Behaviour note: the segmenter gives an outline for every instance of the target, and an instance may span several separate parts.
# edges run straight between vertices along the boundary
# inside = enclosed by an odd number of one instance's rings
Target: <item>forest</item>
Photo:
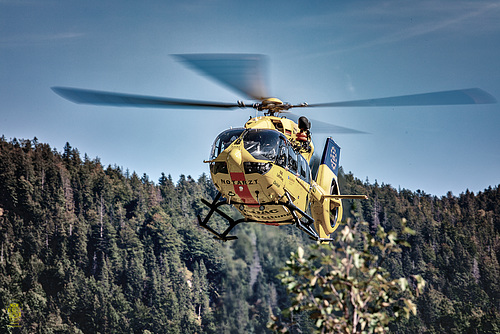
[[[217,195],[208,175],[203,174],[196,179],[182,174],[176,181],[168,174],[162,174],[157,181],[116,166],[103,166],[98,158],[90,158],[67,143],[61,153],[36,139],[7,139],[0,139],[0,312],[0,332],[29,333],[271,333],[268,324],[272,316],[280,318],[292,301],[278,277],[291,253],[302,247],[307,254],[315,243],[293,226],[278,227],[255,224],[241,224],[234,230],[239,239],[223,243],[213,239],[210,234],[198,226],[196,215],[207,213],[199,199],[210,199]],[[426,283],[424,292],[416,298],[417,314],[389,325],[392,333],[499,333],[500,326],[500,188],[493,186],[475,194],[467,190],[457,196],[450,193],[441,197],[362,180],[340,170],[341,193],[368,194],[369,200],[344,200],[344,220],[364,220],[370,233],[382,225],[386,230],[399,229],[403,218],[416,233],[406,237],[410,246],[386,260],[384,266],[393,277],[422,276]],[[297,324],[289,330],[294,333],[314,332],[314,323],[305,312],[295,315]],[[15,327],[11,316],[13,303],[22,310]],[[215,226],[222,226],[223,221],[216,217]]]

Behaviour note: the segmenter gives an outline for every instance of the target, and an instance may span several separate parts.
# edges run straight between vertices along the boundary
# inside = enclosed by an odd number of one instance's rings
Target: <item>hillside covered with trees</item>
[[[307,254],[314,243],[296,228],[242,224],[236,228],[238,240],[224,243],[214,240],[210,234],[198,227],[196,216],[206,212],[199,198],[213,198],[216,192],[208,176],[202,175],[197,180],[183,175],[177,180],[163,173],[157,182],[115,166],[102,166],[99,160],[83,156],[68,144],[59,152],[36,140],[6,140],[3,136],[0,140],[0,310],[0,331],[26,333],[265,333],[272,314],[282,318],[282,311],[290,307],[291,300],[278,276],[290,256],[301,245]],[[391,330],[400,333],[494,333],[500,331],[500,188],[491,187],[477,194],[468,191],[458,196],[449,195],[439,198],[419,191],[399,190],[387,185],[360,181],[352,175],[341,172],[341,192],[367,194],[367,201],[344,201],[345,219],[366,221],[368,232],[375,233],[379,225],[388,230],[400,228],[403,217],[416,234],[406,237],[411,246],[387,259],[384,265],[394,277],[422,276],[426,282],[425,291],[416,299],[417,315],[391,325]],[[296,324],[290,331],[298,333],[313,332],[314,324],[307,313],[295,315]],[[23,310],[19,328],[11,328],[7,308],[15,302]]]

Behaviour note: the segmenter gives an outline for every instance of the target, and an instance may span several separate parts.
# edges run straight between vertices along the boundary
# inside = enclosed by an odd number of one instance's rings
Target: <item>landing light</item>
[[[213,162],[211,166],[212,173],[214,174],[221,173],[228,174],[228,170],[226,162]]]
[[[267,173],[271,168],[272,167],[272,163],[252,162],[244,162],[244,169],[246,174],[256,173],[263,174]]]

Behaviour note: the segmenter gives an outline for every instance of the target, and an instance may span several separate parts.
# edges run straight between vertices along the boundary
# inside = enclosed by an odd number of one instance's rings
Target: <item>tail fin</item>
[[[320,165],[324,164],[333,172],[335,176],[338,176],[339,163],[340,155],[340,148],[331,138],[327,138]]]

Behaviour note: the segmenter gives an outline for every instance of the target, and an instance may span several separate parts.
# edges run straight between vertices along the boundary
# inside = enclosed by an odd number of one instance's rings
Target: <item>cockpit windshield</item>
[[[265,129],[250,129],[244,134],[243,138],[244,148],[256,159],[262,160],[275,161],[278,153],[280,142],[280,134],[278,131]]]
[[[226,149],[237,139],[238,139],[245,129],[243,128],[236,128],[234,129],[229,129],[224,131],[216,138],[212,147],[211,156],[211,160],[215,158]]]

